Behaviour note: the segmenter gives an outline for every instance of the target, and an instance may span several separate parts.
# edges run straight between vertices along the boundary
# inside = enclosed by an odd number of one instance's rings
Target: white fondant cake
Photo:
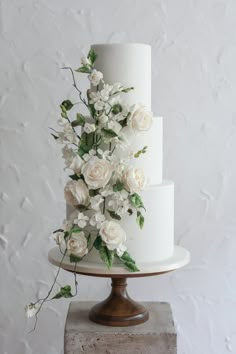
[[[149,187],[141,195],[147,210],[145,216],[145,224],[143,230],[140,231],[134,219],[128,216],[121,220],[121,224],[125,230],[127,235],[127,240],[126,245],[129,252],[135,260],[137,264],[147,262],[159,262],[172,256],[174,247],[174,186],[173,182],[162,181],[162,164],[163,156],[162,145],[163,141],[162,124],[162,117],[156,117],[150,130],[138,135],[132,143],[131,149],[135,151],[147,145],[149,149],[143,158],[136,159],[135,164],[143,168],[149,180]],[[151,46],[142,44],[103,44],[92,46],[98,56],[95,64],[95,68],[103,72],[105,82],[110,83],[119,82],[126,86],[133,86],[134,90],[128,95],[124,95],[124,100],[129,104],[141,103],[149,109],[151,109]],[[84,261],[96,263],[102,263],[97,251],[94,248],[89,254],[84,257]],[[115,154],[121,154],[118,148]]]

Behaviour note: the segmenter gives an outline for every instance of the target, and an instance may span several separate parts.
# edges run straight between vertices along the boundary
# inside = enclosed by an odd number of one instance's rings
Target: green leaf
[[[115,104],[113,105],[111,110],[113,114],[117,114],[121,112],[122,112],[123,109],[121,105],[119,104]]]
[[[59,137],[55,135],[52,133],[51,134],[56,141]]]
[[[78,233],[82,231],[81,228],[75,227],[74,227],[69,231],[72,233]]]
[[[66,238],[71,234],[67,231],[65,232],[64,233],[64,238],[66,241]]]
[[[52,299],[59,299],[63,297],[64,298],[69,298],[73,297],[72,293],[71,292],[71,287],[72,286],[68,285],[64,287],[59,288],[61,289],[60,290]]]
[[[129,208],[128,211],[129,215],[132,215],[133,214],[133,210]]]
[[[59,232],[64,232],[64,230],[62,229],[58,229],[54,231],[53,230],[53,234]]]
[[[126,93],[127,93],[135,88],[133,87],[128,87],[130,88],[125,88],[120,91]]]
[[[93,246],[98,250],[99,250],[102,243],[102,239],[101,236],[97,236],[94,242]]]
[[[127,251],[126,250],[120,258],[117,254],[117,257],[121,260],[124,265],[130,272],[134,272],[139,271],[139,269],[135,263],[135,262]]]
[[[87,57],[90,61],[92,65],[93,65],[97,57],[97,55],[92,47],[89,51],[88,55],[87,56]]]
[[[109,210],[107,210],[107,211],[113,219],[120,220],[121,220],[121,216],[115,213],[115,211]]]
[[[119,121],[119,124],[123,127],[127,126],[127,120],[128,122],[127,118],[122,119],[124,120]]]
[[[144,146],[144,148],[138,151],[134,154],[135,159],[136,158],[140,157],[140,155],[146,153],[147,149],[147,146]]]
[[[76,208],[81,212],[83,212],[89,210],[89,208],[87,206],[83,205],[78,205]]]
[[[82,258],[72,254],[70,254],[70,262],[72,263],[76,263],[81,261],[82,259]]]
[[[115,252],[108,249],[106,245],[101,244],[99,249],[99,253],[101,258],[106,265],[107,265],[109,269],[111,268],[113,263],[114,257]]]
[[[131,262],[126,261],[122,263],[124,264],[124,265],[127,269],[128,270],[131,272],[136,272],[140,271],[136,264]]]
[[[141,197],[136,193],[135,193],[131,195],[130,198],[131,203],[137,208],[144,208],[142,209],[146,210],[142,201]]]
[[[113,191],[116,192],[120,191],[124,189],[124,183],[119,180],[113,185]]]
[[[91,69],[90,66],[86,66],[88,65],[84,66],[83,66],[75,70],[76,72],[85,73],[91,73]]]
[[[140,228],[141,229],[143,228],[144,224],[144,217],[140,211],[137,211],[137,216],[136,221]]]
[[[102,131],[103,136],[107,138],[113,138],[119,136],[111,129],[102,128],[101,133]]]
[[[64,100],[61,105],[62,107],[60,108],[64,107],[66,111],[68,111],[74,106],[70,100]],[[64,112],[63,108],[62,111]]]
[[[72,174],[74,175],[69,175],[69,176],[71,179],[76,181],[80,179],[80,177],[76,174]]]
[[[95,195],[99,194],[99,189],[94,190],[90,189],[89,192],[89,196],[92,197],[97,196]]]
[[[85,118],[81,113],[77,113],[76,116],[76,120],[73,122],[76,122],[76,126],[84,126],[85,122]]]

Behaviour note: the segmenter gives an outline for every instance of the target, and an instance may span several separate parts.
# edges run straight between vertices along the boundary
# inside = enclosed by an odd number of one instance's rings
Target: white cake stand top
[[[137,264],[140,270],[139,272],[130,272],[124,268],[122,264],[113,264],[112,269],[108,269],[106,265],[101,263],[94,263],[82,261],[76,264],[76,270],[74,263],[70,263],[69,256],[65,256],[63,261],[61,264],[62,257],[63,257],[58,247],[56,247],[50,250],[48,256],[49,262],[56,266],[60,266],[65,270],[85,275],[103,277],[117,278],[120,277],[130,278],[131,277],[142,277],[147,276],[156,275],[169,272],[180,268],[186,265],[190,262],[190,253],[184,248],[179,246],[175,246],[174,249],[173,256],[165,260],[159,262],[145,263],[139,263]]]

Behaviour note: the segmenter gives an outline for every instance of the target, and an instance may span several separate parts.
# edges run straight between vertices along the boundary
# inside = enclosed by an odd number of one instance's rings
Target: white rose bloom
[[[126,235],[125,231],[121,228],[120,224],[112,220],[108,221],[104,221],[102,224],[99,232],[103,241],[104,241],[106,245],[109,250],[114,250],[120,247],[126,240]]]
[[[100,100],[100,92],[89,91],[89,102],[90,104],[94,104],[96,102]]]
[[[94,105],[94,108],[98,111],[100,111],[104,109],[105,105],[105,103],[104,102],[99,100],[100,101],[96,101]]]
[[[145,188],[146,180],[143,170],[139,168],[129,168],[125,170],[123,176],[123,181],[126,188],[126,189],[132,193],[138,193]]]
[[[84,162],[79,155],[76,154],[71,162],[71,163],[68,167],[68,168],[73,170],[75,173],[76,174],[80,174],[82,166],[84,163]]]
[[[76,180],[72,180],[68,182],[67,183],[65,187],[64,192],[64,193],[66,201],[69,205],[75,206],[80,205],[88,205],[89,201],[89,191],[85,183],[81,180],[75,181]]]
[[[67,248],[70,253],[76,256],[81,257],[85,256],[88,253],[87,240],[83,231],[78,233],[72,233],[71,237],[67,242]]]
[[[111,91],[112,88],[113,87],[107,84],[105,84],[103,88],[100,92],[100,97],[102,101],[108,101],[109,99],[109,95]]]
[[[96,156],[92,156],[82,167],[82,173],[87,184],[91,189],[97,189],[105,186],[109,181],[112,175],[112,165],[108,161],[101,159],[100,159]]]
[[[53,238],[57,245],[60,245],[64,244],[64,232],[59,231],[53,234]]]
[[[100,229],[101,225],[105,220],[105,216],[100,212],[99,212],[95,214],[94,214],[90,220],[90,225],[97,228],[98,229]]]
[[[80,227],[83,228],[86,226],[89,219],[89,217],[85,215],[81,212],[79,212],[77,217],[78,218],[73,221]]]
[[[83,57],[81,60],[81,64],[84,66],[91,65],[91,64],[90,60],[86,57]]]
[[[123,254],[127,249],[128,248],[124,245],[122,244],[116,249],[117,252],[117,254],[120,258]]]
[[[95,124],[85,123],[84,128],[83,128],[86,133],[88,134],[94,132],[96,129]]]
[[[41,305],[37,304],[29,303],[31,304],[26,305],[25,309],[26,315],[29,318],[33,317],[34,316],[35,316],[39,309],[39,306]]]
[[[146,110],[145,109],[144,107],[140,107],[138,108],[132,112],[128,122],[128,123],[132,129],[139,131],[145,131],[149,130],[152,124],[153,118],[153,113]]]
[[[103,78],[103,74],[99,71],[98,71],[95,69],[93,69],[91,73],[88,77],[90,81],[93,86],[97,86],[99,83]]]
[[[94,197],[90,198],[91,208],[94,210],[99,210],[100,208],[100,204],[103,203],[104,199],[101,195],[97,195]]]

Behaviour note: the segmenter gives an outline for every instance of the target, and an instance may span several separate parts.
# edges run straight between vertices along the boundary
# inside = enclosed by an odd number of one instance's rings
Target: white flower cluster
[[[140,210],[143,206],[139,193],[145,188],[146,180],[143,169],[132,167],[132,155],[121,159],[115,151],[118,145],[124,148],[130,143],[126,132],[131,130],[133,135],[151,129],[153,115],[142,106],[127,107],[122,100],[122,96],[132,89],[123,87],[120,83],[109,85],[104,82],[103,74],[95,69],[93,64],[97,56],[91,51],[87,58],[82,58],[82,67],[76,71],[87,73],[91,86],[87,93],[88,100],[85,106],[89,109],[90,117],[86,118],[79,113],[76,120],[71,122],[68,116],[68,112],[73,105],[70,101],[64,101],[62,116],[58,123],[62,129],[58,134],[57,141],[63,144],[62,152],[66,168],[71,169],[74,173],[65,186],[64,193],[66,201],[74,210],[58,231],[54,233],[54,239],[59,246],[65,245],[68,252],[79,259],[85,256],[89,251],[89,242],[91,235],[98,248],[106,247],[108,251],[113,252],[120,258],[126,250],[125,244],[126,234],[121,225],[120,221],[124,215],[131,215],[136,212],[140,219]],[[80,132],[76,129],[80,125]],[[146,148],[140,151],[145,152]]]

